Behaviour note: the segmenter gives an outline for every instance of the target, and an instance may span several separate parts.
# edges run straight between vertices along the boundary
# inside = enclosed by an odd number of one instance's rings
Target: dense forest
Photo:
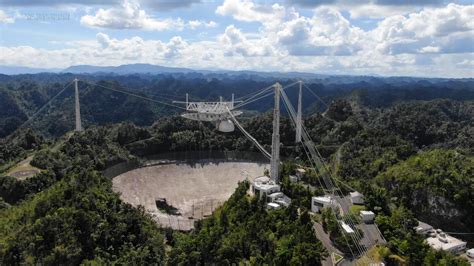
[[[83,74],[29,74],[10,76],[0,75],[0,106],[5,107],[0,110],[0,138],[5,137],[38,111],[46,102],[68,85],[68,89],[62,93],[35,118],[30,126],[48,136],[59,137],[74,127],[74,105],[72,80],[76,77],[80,80],[79,84],[82,118],[85,125],[99,125],[129,121],[141,126],[151,126],[157,119],[179,113],[180,109],[174,109],[105,89],[101,86],[122,90],[148,96],[159,101],[185,100],[185,94],[189,92],[190,100],[205,100],[216,101],[221,96],[229,101],[234,92],[236,100],[279,81],[283,86],[293,83],[297,79],[287,78],[279,80],[274,77],[263,77],[245,74],[234,76],[222,74],[206,75],[198,73],[190,74],[161,74],[157,75],[145,74],[122,75],[102,74],[87,75]],[[351,77],[325,77],[304,80],[309,89],[304,89],[303,106],[307,113],[323,112],[331,101],[343,98],[357,105],[372,108],[386,108],[400,102],[419,100],[450,99],[464,101],[474,99],[474,81],[470,79],[449,80],[441,79]],[[246,110],[262,112],[269,110],[272,106],[271,96],[245,106]],[[296,89],[290,87],[287,91],[290,99],[296,100]],[[313,95],[315,91],[321,100]]]
[[[328,254],[314,234],[308,212],[311,196],[322,194],[321,188],[311,192],[305,187],[288,183],[287,177],[295,163],[306,164],[303,149],[294,143],[294,131],[285,113],[281,122],[282,154],[289,163],[282,166],[283,189],[293,200],[290,208],[268,211],[260,200],[246,196],[249,183],[241,183],[231,198],[210,217],[199,222],[190,234],[157,227],[143,208],[137,209],[123,202],[112,190],[111,180],[103,175],[102,171],[120,162],[134,161],[146,156],[173,151],[206,151],[211,150],[258,151],[240,132],[222,133],[215,130],[214,125],[186,120],[178,116],[178,111],[83,84],[81,88],[81,106],[86,128],[83,132],[69,132],[73,127],[73,105],[72,90],[66,91],[29,124],[34,130],[18,127],[74,77],[69,74],[39,74],[35,75],[2,76],[0,86],[0,149],[0,264],[188,264],[236,264],[305,265],[318,262]],[[367,207],[377,213],[376,221],[388,243],[383,252],[386,262],[408,261],[410,265],[466,265],[464,261],[446,253],[432,251],[413,230],[418,218],[438,227],[449,226],[451,231],[472,232],[474,226],[472,213],[474,193],[474,92],[472,80],[377,79],[360,81],[335,83],[331,80],[312,81],[309,85],[323,100],[305,97],[305,126],[323,157],[335,170],[337,177],[366,194]],[[221,94],[228,99],[234,91],[238,97],[272,84],[270,78],[181,76],[177,75],[139,75],[106,77],[98,75],[87,75],[80,78],[148,95],[181,97],[187,92],[198,99],[217,99]],[[269,150],[271,143],[271,96],[261,103],[247,106],[241,119],[244,127]],[[31,165],[42,170],[33,177],[21,180],[8,176],[8,170],[27,157],[32,157]],[[337,240],[338,235],[330,214],[324,214],[324,224]],[[318,176],[311,173],[304,182],[318,188]]]

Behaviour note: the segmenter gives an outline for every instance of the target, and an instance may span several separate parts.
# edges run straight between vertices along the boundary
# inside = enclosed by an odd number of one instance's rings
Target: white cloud
[[[437,53],[459,53],[474,52],[474,22],[471,17],[474,13],[474,6],[466,6],[450,4],[445,7],[437,8],[426,8],[419,12],[412,13],[406,16],[395,16],[389,17],[380,22],[377,27],[369,35],[378,43],[377,48],[380,52],[392,54],[411,53]]]
[[[215,68],[239,70],[248,69],[270,71],[302,71],[323,73],[396,75],[470,77],[474,75],[472,67],[474,60],[473,45],[474,26],[470,19],[473,12],[473,6],[453,5],[424,8],[405,15],[394,15],[379,21],[372,30],[364,30],[355,26],[350,18],[344,17],[339,9],[331,6],[321,6],[314,9],[309,15],[297,13],[295,9],[276,5],[257,4],[247,0],[227,0],[217,8],[216,13],[222,15],[229,16],[237,20],[262,25],[251,32],[243,30],[247,27],[228,25],[218,37],[205,40],[199,39],[191,40],[178,36],[165,40],[146,40],[138,36],[122,39],[117,39],[103,33],[98,33],[95,39],[69,41],[65,49],[45,50],[27,46],[7,47],[0,47],[0,65],[20,65],[42,67],[64,67],[81,64],[114,65],[130,63],[144,63],[195,68]],[[155,21],[136,5],[131,4],[128,8],[124,5],[119,12],[108,9],[91,16],[99,25],[119,25],[123,28],[157,29],[158,28],[193,29],[213,27],[212,21],[201,20],[181,21],[179,26],[155,27],[150,21]],[[119,23],[108,17],[121,17]]]
[[[315,9],[313,18],[301,17],[299,16],[292,20],[285,22],[277,33],[279,43],[283,45],[287,50],[289,54],[296,55],[350,55],[362,49],[362,41],[364,32],[360,29],[351,25],[349,21],[342,16],[338,11],[332,8],[324,7]]]
[[[245,37],[240,30],[233,25],[229,25],[225,30],[224,34],[221,35],[219,39],[226,49],[226,55],[231,56],[235,55],[250,56],[270,56],[273,52],[273,47],[268,43],[266,43],[266,40],[250,40]]]
[[[217,27],[218,24],[212,20],[207,22],[202,20],[190,20],[188,23],[189,28],[194,30],[200,27],[209,28],[213,28]]]
[[[0,23],[4,24],[8,24],[16,22],[14,18],[9,16],[2,10],[0,10]]]
[[[139,3],[132,0],[125,0],[120,7],[112,7],[108,9],[99,9],[95,15],[86,15],[80,18],[81,24],[92,27],[122,29],[133,29],[154,30],[159,31],[175,29],[176,30],[182,30],[184,27],[184,23],[180,18],[176,19],[167,19],[161,20],[155,19],[146,14],[145,10],[141,10]]]
[[[253,3],[251,0],[225,0],[221,5],[217,7],[216,12],[217,14],[225,16],[231,16],[235,19],[240,21],[253,22],[260,22],[268,26],[277,23],[286,16],[285,8],[281,5],[277,4],[269,5],[261,5]]]
[[[99,1],[95,0],[36,0],[32,1],[12,0],[0,0],[0,6],[19,7],[43,6],[50,7],[54,6],[60,8],[67,7],[67,8],[80,6],[84,7],[97,6],[97,5],[104,6],[104,5],[108,6],[119,5],[123,0],[103,0]],[[202,2],[200,0],[139,0],[143,5],[160,11],[173,9],[187,7],[191,6],[193,4]]]
[[[333,6],[340,10],[349,12],[350,16],[355,19],[361,18],[365,18],[378,19],[396,15],[402,15],[417,11],[421,8],[416,6],[410,5],[379,5],[368,2],[370,3],[358,4],[354,4],[352,3]]]

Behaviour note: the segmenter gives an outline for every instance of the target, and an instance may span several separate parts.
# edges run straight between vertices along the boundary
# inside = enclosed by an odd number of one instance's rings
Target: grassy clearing
[[[16,165],[10,169],[7,173],[8,176],[11,176],[21,180],[34,176],[36,174],[41,172],[41,170],[40,169],[35,167],[30,164],[33,158],[32,154],[25,159],[21,161]]]
[[[359,216],[359,212],[363,210],[366,210],[366,207],[362,205],[354,205],[350,206],[349,212],[354,215]]]

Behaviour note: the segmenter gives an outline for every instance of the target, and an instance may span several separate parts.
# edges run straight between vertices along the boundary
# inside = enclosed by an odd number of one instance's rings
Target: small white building
[[[297,177],[299,176],[294,175],[290,175],[289,177],[289,181],[292,183],[297,183],[301,180]]]
[[[350,197],[352,204],[361,205],[365,204],[364,203],[363,196],[360,192],[354,191],[356,192],[350,192]]]
[[[324,208],[337,206],[334,200],[329,196],[319,196],[317,197],[312,197],[311,204],[311,211],[315,213],[320,212],[321,209]]]
[[[467,252],[466,253],[469,258],[474,258],[474,248],[467,250]]]
[[[343,221],[340,222],[342,229],[343,229],[345,233],[350,234],[355,233],[355,231],[348,225]]]
[[[414,228],[417,234],[423,235],[427,235],[431,232],[434,231],[432,226],[426,223],[419,221],[418,222],[418,226]]]
[[[279,209],[281,206],[278,204],[273,202],[269,202],[268,204],[267,202],[267,209]]]
[[[363,222],[368,223],[372,223],[374,220],[375,216],[374,212],[370,211],[366,211],[362,210],[361,212],[360,210],[360,216]]]
[[[291,201],[291,199],[282,192],[276,192],[267,196],[267,201],[270,202],[280,204],[278,205],[283,206],[287,207],[290,205]]]
[[[432,237],[428,237],[426,240],[427,242],[433,249],[446,251],[450,252],[454,254],[458,254],[465,250],[466,249],[466,245],[467,243],[463,241],[453,237],[443,232],[439,232],[437,229],[436,234],[436,236]]]
[[[273,193],[281,191],[280,190],[280,186],[277,184],[267,176],[261,176],[256,178],[255,178],[253,182],[252,183],[252,191],[255,195],[259,195],[260,197],[269,195]]]
[[[297,168],[296,171],[296,176],[297,176],[299,181],[305,176],[306,172],[306,170],[302,168]]]

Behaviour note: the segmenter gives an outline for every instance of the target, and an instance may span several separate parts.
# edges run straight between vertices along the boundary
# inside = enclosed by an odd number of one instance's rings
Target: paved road
[[[374,224],[368,224],[362,223],[356,226],[356,227],[362,230],[363,232],[363,237],[361,241],[361,244],[367,247],[371,247],[378,244],[382,244],[386,242],[382,239],[382,238],[376,225]]]
[[[333,264],[331,258],[331,253],[343,254],[340,250],[335,247],[329,237],[324,231],[322,225],[318,223],[314,223],[313,227],[315,231],[317,238],[321,241],[323,245],[327,250],[329,254],[329,255],[326,259],[322,261],[322,265],[325,266],[333,266]],[[355,265],[354,261],[353,261],[349,259],[345,258],[337,265],[340,266],[351,266]]]
[[[337,248],[333,246],[332,242],[329,238],[329,237],[324,231],[322,225],[318,223],[314,223],[313,225],[317,238],[321,241],[323,245],[326,249],[328,251],[329,255],[326,259],[322,261],[322,265],[325,266],[332,266],[331,253],[335,252],[339,254],[343,254]]]

